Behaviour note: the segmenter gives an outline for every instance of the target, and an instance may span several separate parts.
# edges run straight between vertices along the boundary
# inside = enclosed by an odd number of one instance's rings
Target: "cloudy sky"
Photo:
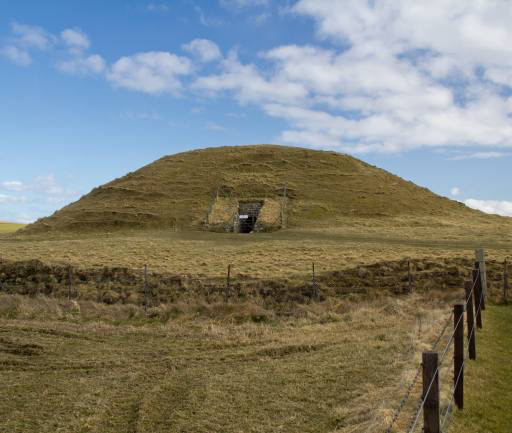
[[[21,1],[0,3],[0,219],[27,222],[48,214],[88,192],[93,187],[125,174],[166,154],[212,146],[264,143],[276,143],[346,152],[439,193],[485,211],[512,216],[512,6],[509,0],[273,0],[77,1]]]

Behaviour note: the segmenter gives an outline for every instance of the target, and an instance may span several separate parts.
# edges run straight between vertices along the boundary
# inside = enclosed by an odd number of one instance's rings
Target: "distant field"
[[[233,265],[233,275],[248,275],[263,278],[310,274],[313,261],[317,272],[332,271],[371,263],[408,258],[427,258],[436,259],[459,257],[473,258],[475,248],[484,247],[490,257],[500,261],[512,254],[512,232],[484,221],[481,225],[462,226],[446,221],[402,221],[386,222],[375,220],[351,220],[342,228],[308,230],[286,230],[270,233],[246,234],[215,233],[200,231],[179,232],[167,231],[151,231],[97,235],[42,235],[34,237],[4,236],[0,238],[2,258],[12,260],[39,259],[47,263],[68,264],[84,268],[89,267],[118,266],[141,269],[146,263],[152,271],[160,271],[180,275],[223,276],[229,264]]]
[[[24,224],[11,223],[5,222],[0,222],[0,233],[8,233],[13,232],[25,226]]]

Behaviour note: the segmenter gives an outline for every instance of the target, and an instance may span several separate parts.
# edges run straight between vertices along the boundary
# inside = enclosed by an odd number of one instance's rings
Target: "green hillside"
[[[214,205],[225,200],[229,201],[272,200],[279,226],[283,212],[287,227],[307,227],[340,226],[349,218],[449,216],[464,219],[482,214],[467,208],[462,204],[436,195],[428,190],[347,155],[334,152],[271,145],[212,148],[193,151],[164,157],[132,173],[96,188],[76,202],[28,227],[27,232],[70,230],[74,231],[153,228],[202,229]],[[232,218],[230,207],[226,219]]]

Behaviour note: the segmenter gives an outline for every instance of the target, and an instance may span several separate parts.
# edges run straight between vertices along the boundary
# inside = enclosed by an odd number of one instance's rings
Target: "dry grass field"
[[[499,280],[500,262],[510,254],[510,239],[492,224],[469,228],[450,225],[449,221],[430,226],[417,224],[385,226],[377,221],[371,226],[361,221],[337,229],[293,230],[248,235],[163,231],[80,235],[30,236],[4,235],[0,240],[3,260],[27,260],[37,258],[46,263],[71,264],[86,270],[108,266],[140,267],[145,263],[155,270],[179,274],[190,273],[211,277],[222,275],[228,263],[234,264],[234,278],[247,275],[270,277],[309,274],[312,260],[317,264],[319,282],[326,271],[343,271],[383,262],[372,273],[394,272],[385,262],[412,258],[423,264],[435,266],[422,272],[442,282],[400,297],[376,286],[362,295],[328,296],[323,300],[295,304],[289,316],[256,299],[228,303],[190,298],[147,310],[134,303],[100,304],[84,295],[76,301],[50,297],[3,294],[0,298],[0,385],[4,391],[0,400],[0,430],[11,433],[50,432],[82,433],[161,432],[219,433],[236,432],[383,432],[417,368],[422,350],[429,350],[448,316],[453,301],[463,299],[461,280],[469,269],[476,247],[486,246],[493,283]],[[396,423],[395,432],[403,432],[421,390],[416,386],[411,400]],[[443,392],[445,402],[451,381],[447,380]],[[363,280],[374,276],[361,273]],[[394,277],[403,281],[403,272]],[[456,258],[466,261],[457,265]]]
[[[174,318],[147,318],[141,309],[133,306],[107,306],[85,301],[77,302],[40,297],[32,298],[15,295],[0,295],[0,431],[12,433],[38,433],[205,432],[352,432],[383,431],[418,365],[420,350],[429,349],[447,318],[447,303],[462,293],[430,294],[402,298],[384,297],[370,301],[343,301],[303,306],[302,318],[271,318],[261,323],[239,320],[253,305],[181,305],[182,315]],[[397,425],[406,424],[412,408],[407,406]],[[213,318],[207,318],[198,310],[211,308]]]
[[[0,258],[11,260],[23,260],[38,259],[48,263],[69,264],[80,267],[115,267],[142,268],[146,263],[152,271],[167,272],[178,275],[224,276],[228,265],[233,265],[234,275],[248,275],[261,278],[294,276],[309,274],[314,261],[317,272],[332,271],[372,263],[410,258],[430,258],[471,257],[475,248],[484,247],[492,257],[498,260],[511,254],[512,238],[512,222],[502,217],[497,222],[482,216],[481,221],[477,220],[465,226],[445,218],[419,221],[411,220],[347,220],[344,227],[305,230],[291,229],[271,233],[239,234],[198,231],[177,232],[171,231],[113,232],[109,234],[68,234],[25,236],[0,236]]]

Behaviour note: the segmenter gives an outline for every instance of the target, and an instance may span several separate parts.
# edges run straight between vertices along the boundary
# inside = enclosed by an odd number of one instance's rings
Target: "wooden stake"
[[[471,291],[473,285],[472,281],[465,281],[465,291],[467,303],[466,308],[467,322],[468,344],[469,359],[476,360],[476,333],[474,328],[475,324],[474,317],[473,294],[472,296]]]
[[[284,184],[283,193],[283,198],[281,208],[281,228],[286,228],[286,214],[287,194],[287,183]]]
[[[439,385],[438,362],[438,352],[423,352],[422,356],[423,376],[423,397],[425,401],[423,410],[424,416],[424,433],[440,433],[439,404]]]
[[[479,277],[479,273],[477,269],[473,269],[473,284],[474,288],[473,291],[475,308],[477,328],[482,329],[481,307],[481,303],[483,299],[481,285],[481,281]]]
[[[231,264],[229,264],[228,267],[226,283],[224,297],[224,302],[227,303],[228,303],[230,291],[231,269]]]
[[[484,283],[485,279],[484,273],[485,271],[485,265],[480,262],[475,262],[475,269],[477,269],[480,271],[479,274],[478,283],[480,288],[481,298],[481,310],[483,311],[485,310],[485,306],[486,292]]]
[[[408,262],[408,293],[412,293],[412,278],[411,267],[411,263],[409,259]]]
[[[68,269],[68,300],[72,299],[71,298],[72,284],[72,273],[71,266],[69,266]]]
[[[464,368],[463,364],[464,360],[464,303],[459,303],[454,305],[454,397],[455,403],[461,411],[463,408],[463,396]]]
[[[485,253],[483,249],[477,249],[475,252],[475,260],[479,262],[479,267],[478,267],[481,271],[481,277],[482,289],[484,298],[486,298],[488,293],[487,292],[488,287],[487,286],[486,264],[485,261]],[[485,310],[485,304],[482,309],[483,310]]]
[[[316,299],[318,298],[316,281],[315,268],[315,264],[316,263],[312,262],[312,277],[313,295],[314,299]]]

